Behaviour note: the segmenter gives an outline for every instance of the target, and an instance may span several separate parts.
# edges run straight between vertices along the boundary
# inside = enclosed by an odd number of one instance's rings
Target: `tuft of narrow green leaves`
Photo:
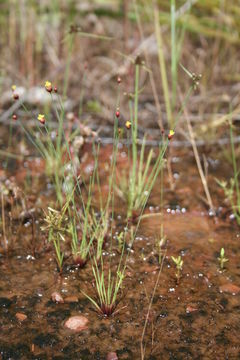
[[[220,252],[220,256],[218,258],[219,263],[220,267],[220,268],[222,271],[225,267],[225,263],[229,261],[230,260],[225,257],[225,252],[224,248],[221,248]]]
[[[103,315],[108,317],[115,313],[117,305],[117,298],[118,294],[121,289],[122,285],[125,275],[125,266],[121,267],[121,261],[119,264],[116,272],[113,272],[110,266],[107,271],[104,271],[104,266],[103,259],[101,256],[100,265],[99,267],[95,258],[92,266],[92,270],[94,277],[94,281],[96,288],[96,298],[92,297],[87,294],[83,292],[83,293],[90,301],[99,313]]]
[[[181,277],[181,274],[183,266],[183,260],[181,256],[176,257],[172,256],[171,257],[171,258],[174,263],[176,267],[176,271],[177,271],[175,274],[177,282],[178,284]]]
[[[67,217],[65,216],[66,208],[67,210],[66,204],[61,210],[61,211],[56,210],[50,207],[48,207],[48,212],[45,212],[45,216],[44,220],[46,224],[46,225],[42,227],[42,230],[47,231],[48,231],[48,238],[49,242],[53,242],[56,256],[56,260],[58,267],[59,272],[61,273],[63,268],[64,251],[62,250],[61,246],[61,242],[65,242],[66,227]]]

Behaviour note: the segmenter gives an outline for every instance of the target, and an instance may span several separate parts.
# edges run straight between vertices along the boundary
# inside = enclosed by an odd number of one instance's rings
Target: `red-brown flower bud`
[[[44,125],[46,120],[45,121],[45,116],[43,114],[39,114],[38,117],[38,121],[42,124]]]
[[[174,131],[172,130],[171,129],[168,135],[168,140],[171,140],[172,139],[174,135]]]
[[[50,94],[52,92],[53,88],[52,87],[52,83],[48,81],[45,82],[45,86],[46,92],[47,90]]]

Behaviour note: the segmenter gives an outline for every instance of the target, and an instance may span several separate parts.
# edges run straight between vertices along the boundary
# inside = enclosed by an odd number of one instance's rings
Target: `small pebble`
[[[63,298],[59,292],[54,292],[51,294],[51,298],[53,302],[60,303],[64,303],[64,302]]]
[[[231,283],[227,283],[219,287],[219,290],[222,294],[222,292],[227,293],[234,295],[237,295],[240,291],[240,287],[237,286]]]
[[[107,355],[106,360],[118,360],[118,357],[116,353],[114,352],[109,352]]]
[[[198,311],[198,309],[190,305],[189,304],[186,308],[186,313],[190,313]]]
[[[15,315],[18,321],[22,322],[27,319],[27,315],[26,315],[22,313],[16,313]]]
[[[75,303],[79,301],[77,296],[69,296],[65,298],[65,302],[68,303]]]
[[[79,332],[83,330],[87,329],[87,325],[89,321],[86,317],[80,315],[78,316],[73,316],[71,317],[66,321],[64,326],[69,329],[74,331]]]

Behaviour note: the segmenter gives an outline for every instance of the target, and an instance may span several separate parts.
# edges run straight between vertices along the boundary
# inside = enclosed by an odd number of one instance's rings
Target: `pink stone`
[[[60,303],[64,303],[64,301],[60,293],[58,292],[54,292],[51,294],[51,298],[53,302]]]
[[[190,313],[198,311],[198,309],[190,305],[189,304],[186,308],[186,313]]]
[[[74,331],[79,332],[83,330],[87,329],[87,325],[89,321],[86,317],[80,315],[78,316],[73,316],[71,317],[66,321],[64,326],[69,329]]]
[[[118,357],[116,353],[114,352],[109,352],[107,355],[106,360],[118,360]]]

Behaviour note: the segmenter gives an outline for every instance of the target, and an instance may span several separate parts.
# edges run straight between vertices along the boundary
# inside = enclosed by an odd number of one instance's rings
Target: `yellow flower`
[[[40,123],[45,124],[45,116],[43,114],[39,114],[37,119],[40,121],[38,122],[42,122]]]
[[[168,139],[171,140],[175,133],[174,130],[170,130],[168,135]]]
[[[131,122],[130,121],[126,121],[125,126],[128,130],[129,129],[131,128]]]
[[[15,91],[16,89],[16,85],[12,85],[11,89],[13,90],[11,91]]]
[[[48,81],[45,82],[45,87],[51,87],[52,85],[52,83]]]
[[[48,81],[46,81],[45,84],[45,88],[48,92],[52,92],[52,83]]]

